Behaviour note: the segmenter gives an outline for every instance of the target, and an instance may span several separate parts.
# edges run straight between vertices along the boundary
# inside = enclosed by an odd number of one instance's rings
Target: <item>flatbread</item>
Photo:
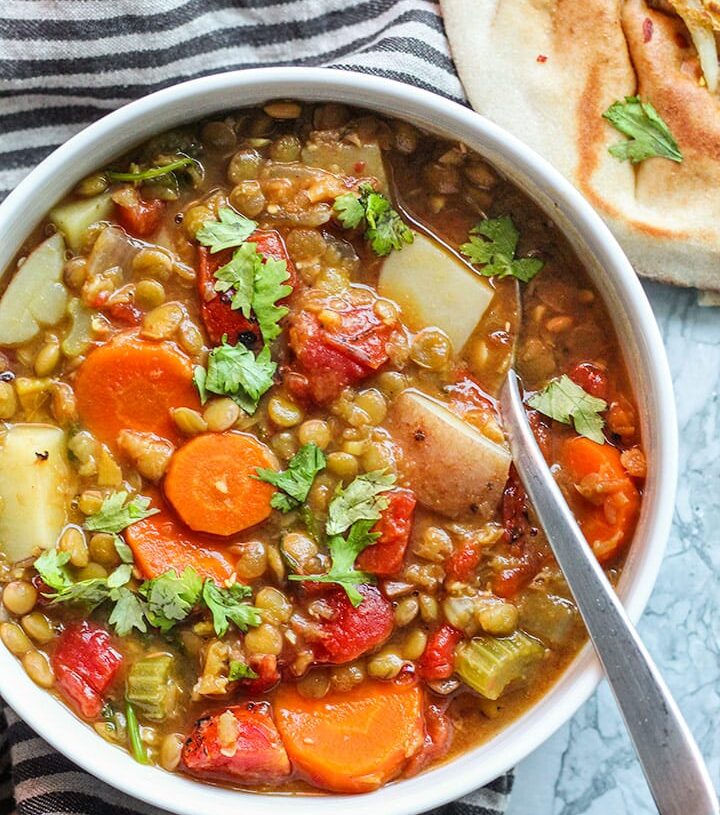
[[[666,282],[720,292],[720,98],[705,88],[696,53],[684,23],[677,17],[649,8],[644,0],[440,0],[455,63],[472,106],[543,154],[582,191],[610,226],[640,275]],[[684,157],[682,164],[654,157],[634,166],[609,155],[608,148],[626,138],[601,117],[612,103],[634,94],[652,103],[669,127]]]

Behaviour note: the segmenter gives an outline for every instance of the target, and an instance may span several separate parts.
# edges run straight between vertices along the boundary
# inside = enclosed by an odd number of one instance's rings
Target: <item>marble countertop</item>
[[[716,788],[720,787],[720,480],[720,309],[698,307],[695,293],[647,283],[645,288],[662,331],[675,386],[680,436],[680,472],[673,530],[656,587],[639,626],[641,635],[669,684],[708,763]],[[604,683],[586,705],[561,730],[518,766],[515,785],[507,815],[648,815],[656,811],[608,686]]]

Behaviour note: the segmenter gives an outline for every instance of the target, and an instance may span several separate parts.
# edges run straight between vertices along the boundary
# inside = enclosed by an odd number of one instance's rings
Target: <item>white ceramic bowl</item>
[[[623,348],[639,406],[643,438],[650,465],[641,517],[619,590],[632,620],[637,620],[647,602],[661,562],[673,512],[677,462],[677,437],[673,392],[662,340],[646,297],[626,257],[600,218],[583,198],[557,171],[514,137],[472,111],[430,93],[393,81],[337,70],[293,68],[247,70],[216,75],[180,84],[133,102],[86,128],[45,159],[0,206],[0,270],[9,264],[32,228],[80,179],[147,138],[179,124],[227,110],[279,98],[350,103],[401,118],[441,135],[461,140],[489,160],[540,205],[565,230],[606,303]],[[331,813],[401,815],[422,812],[465,794],[497,777],[535,749],[567,720],[592,693],[602,674],[589,646],[584,649],[551,691],[536,705],[489,742],[438,768],[365,795],[320,797],[255,795],[211,786],[135,763],[129,755],[103,741],[95,732],[28,679],[18,661],[0,646],[0,693],[22,718],[53,746],[98,778],[143,800],[182,815],[211,812],[217,815],[234,815],[240,811],[254,815],[327,815]]]

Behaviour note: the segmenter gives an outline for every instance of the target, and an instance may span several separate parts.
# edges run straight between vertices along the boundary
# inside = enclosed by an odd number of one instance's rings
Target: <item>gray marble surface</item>
[[[698,307],[695,293],[648,283],[645,287],[664,337],[675,388],[680,434],[680,476],[673,529],[658,582],[640,624],[640,632],[668,682],[709,764],[716,788],[720,787],[720,309]],[[647,815],[656,811],[609,689],[605,683],[573,719],[518,767],[515,786],[507,815]]]

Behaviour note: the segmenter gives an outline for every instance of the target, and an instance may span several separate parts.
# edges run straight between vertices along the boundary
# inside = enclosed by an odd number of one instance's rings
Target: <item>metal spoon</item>
[[[660,815],[719,815],[718,800],[702,756],[671,694],[584,537],[546,463],[528,423],[515,371],[511,369],[500,392],[500,403],[515,466],[544,528],[554,554],[571,590],[616,699]]]

